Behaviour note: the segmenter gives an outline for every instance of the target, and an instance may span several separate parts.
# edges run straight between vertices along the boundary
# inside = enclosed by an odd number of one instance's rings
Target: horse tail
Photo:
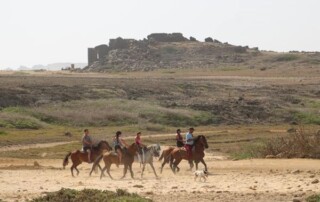
[[[102,154],[98,156],[94,162],[92,168],[93,171],[95,168],[99,163],[103,157],[103,154]]]
[[[158,161],[161,161],[164,157],[164,155],[165,151],[162,151],[161,156],[160,156]]]
[[[65,157],[63,161],[63,169],[65,169],[65,166],[68,165],[68,159],[71,154],[71,152],[69,152]]]

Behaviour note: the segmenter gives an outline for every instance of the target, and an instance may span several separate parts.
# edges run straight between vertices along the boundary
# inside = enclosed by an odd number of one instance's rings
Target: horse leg
[[[97,165],[99,169],[102,173],[104,175],[102,176],[105,176],[104,172],[102,172],[102,168],[99,163],[98,165],[97,163]]]
[[[120,179],[123,179],[126,175],[128,167],[127,163],[126,165],[125,163],[123,173],[123,177]]]
[[[73,171],[74,165],[72,165],[70,169],[71,171],[72,177],[75,177]]]
[[[176,174],[176,169],[179,163],[180,163],[182,159],[176,159],[173,163],[173,169],[172,169],[174,174]]]
[[[205,171],[207,171],[207,166],[204,160],[205,159],[202,159],[200,160],[205,167]]]
[[[79,169],[78,171],[77,167],[73,167],[75,168],[77,172],[77,177],[79,174]]]
[[[145,169],[145,165],[147,164],[143,163],[142,171],[141,174],[141,178],[143,178],[143,174]]]
[[[132,179],[134,179],[134,174],[132,168],[132,163],[131,165],[130,163],[129,168],[131,175]]]
[[[155,176],[156,176],[157,179],[158,177],[156,173],[155,169],[153,165],[153,162],[151,162],[149,163],[154,172]]]
[[[104,175],[105,169],[106,171],[106,165],[101,171],[101,172],[100,178],[101,180]]]
[[[111,164],[107,166],[107,172],[110,178],[113,180],[113,178],[110,173],[110,170]]]
[[[196,169],[197,171],[198,169],[198,167],[199,161],[195,161]]]

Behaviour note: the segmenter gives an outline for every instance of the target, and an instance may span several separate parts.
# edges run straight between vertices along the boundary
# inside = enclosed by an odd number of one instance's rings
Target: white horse
[[[153,157],[159,157],[161,149],[159,144],[148,145],[144,153],[144,156],[142,164],[143,164],[141,175],[141,179],[143,177],[143,173],[145,169],[145,167],[147,163],[150,164],[150,165],[153,170],[156,177],[158,178],[157,174],[156,173],[155,169],[153,165]]]

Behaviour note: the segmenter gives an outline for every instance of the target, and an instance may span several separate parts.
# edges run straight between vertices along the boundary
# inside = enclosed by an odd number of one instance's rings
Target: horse
[[[72,176],[74,177],[73,169],[75,169],[77,171],[77,175],[79,175],[79,171],[77,168],[77,166],[81,164],[82,162],[86,162],[89,163],[88,160],[88,153],[86,152],[82,152],[79,150],[77,150],[73,152],[69,152],[65,157],[63,161],[63,167],[64,169],[67,164],[68,166],[68,159],[70,155],[70,157],[72,161],[71,172]],[[91,155],[91,159],[94,160],[100,155],[107,150],[107,151],[111,151],[112,149],[112,147],[105,141],[100,141],[97,145],[97,146],[92,148]],[[100,169],[101,171],[101,167],[99,164],[98,166]]]
[[[164,167],[166,163],[169,163],[171,170],[172,168],[172,162],[170,161],[170,157],[169,157],[171,152],[175,149],[177,148],[180,149],[185,147],[175,147],[171,146],[167,148],[168,149],[163,150],[161,155],[159,159],[160,162],[163,158],[164,160],[162,164],[161,163],[161,168],[160,172],[161,174],[163,170],[163,166]],[[178,173],[180,170],[180,169],[178,166],[176,168]],[[191,165],[190,164],[190,169],[192,169]],[[196,166],[197,168],[197,163]]]
[[[201,162],[205,167],[205,171],[207,171],[207,166],[203,158],[205,157],[204,150],[205,148],[209,148],[208,147],[207,141],[205,137],[206,136],[200,135],[194,139],[194,151],[192,151],[192,160],[194,160],[196,164],[196,169],[198,169],[198,163]],[[187,156],[187,153],[185,149],[175,148],[170,154],[167,158],[170,159],[170,163],[172,164],[172,170],[175,174],[176,173],[176,169],[178,165],[181,161],[182,159],[189,160]],[[192,171],[193,165],[193,164],[192,162],[191,169]]]
[[[144,162],[142,162],[143,165],[141,174],[141,178],[143,177],[143,173],[145,169],[146,164],[149,163],[156,177],[158,178],[158,177],[154,168],[153,163],[153,156],[158,157],[159,157],[160,153],[160,151],[161,149],[159,144],[152,144],[154,145],[149,145],[146,149],[144,155],[145,155]]]
[[[119,158],[117,154],[113,152],[106,152],[108,153],[101,154],[95,161],[90,172],[90,174],[92,173],[95,168],[95,166],[99,165],[99,161],[100,162],[102,158],[105,164],[104,168],[101,170],[101,174],[100,178],[101,180],[104,175],[104,173],[107,169],[107,172],[110,178],[113,179],[110,173],[110,168],[112,164],[116,164],[118,167],[120,163],[119,160]],[[132,169],[132,165],[134,161],[134,157],[136,153],[138,150],[138,146],[136,143],[132,143],[127,149],[123,149],[122,152],[123,153],[122,160],[123,166],[124,164],[123,177],[120,179],[123,179],[126,175],[128,168],[129,168],[131,175],[132,179],[134,179],[134,177]]]
[[[162,173],[163,169],[163,168],[165,164],[170,162],[170,160],[169,156],[172,151],[176,148],[178,147],[169,146],[171,147],[167,147],[169,148],[163,150],[160,157],[159,156],[159,160],[160,162],[163,158],[164,160],[162,164],[161,163],[161,168],[160,173]],[[179,169],[181,168],[177,167],[177,171],[181,170]],[[170,164],[170,168],[172,168],[172,164]]]

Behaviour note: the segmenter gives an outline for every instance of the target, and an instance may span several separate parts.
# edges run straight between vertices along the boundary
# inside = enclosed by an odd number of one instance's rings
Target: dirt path
[[[76,141],[70,141],[66,142],[61,142],[45,143],[30,144],[16,145],[12,145],[8,146],[0,147],[0,152],[7,151],[11,151],[24,149],[39,148],[43,148],[52,147],[60,145],[69,144],[69,143],[78,142]]]
[[[155,161],[155,166],[160,177],[156,179],[150,167],[148,167],[142,180],[140,176],[141,173],[138,162],[134,164],[134,171],[136,179],[132,180],[128,175],[124,180],[111,180],[107,177],[101,180],[97,174],[91,177],[87,176],[91,165],[86,164],[80,165],[80,176],[72,178],[70,172],[70,164],[66,170],[61,169],[61,159],[57,160],[48,160],[42,159],[37,161],[41,167],[34,166],[34,160],[1,158],[0,161],[0,199],[7,201],[22,201],[42,194],[43,192],[60,190],[62,187],[67,188],[82,189],[89,188],[115,190],[119,188],[138,193],[157,201],[183,201],[185,200],[192,201],[291,201],[294,199],[303,199],[312,194],[320,191],[320,184],[314,180],[320,179],[320,160],[296,159],[281,160],[277,159],[257,159],[236,161],[224,160],[217,160],[213,155],[207,155],[206,160],[211,174],[206,182],[194,181],[192,172],[187,171],[187,162],[183,161],[181,164],[181,170],[179,174],[174,175],[167,165],[161,175],[159,172],[160,163]],[[117,179],[121,178],[122,168],[118,169],[114,166],[112,166],[111,174]]]

